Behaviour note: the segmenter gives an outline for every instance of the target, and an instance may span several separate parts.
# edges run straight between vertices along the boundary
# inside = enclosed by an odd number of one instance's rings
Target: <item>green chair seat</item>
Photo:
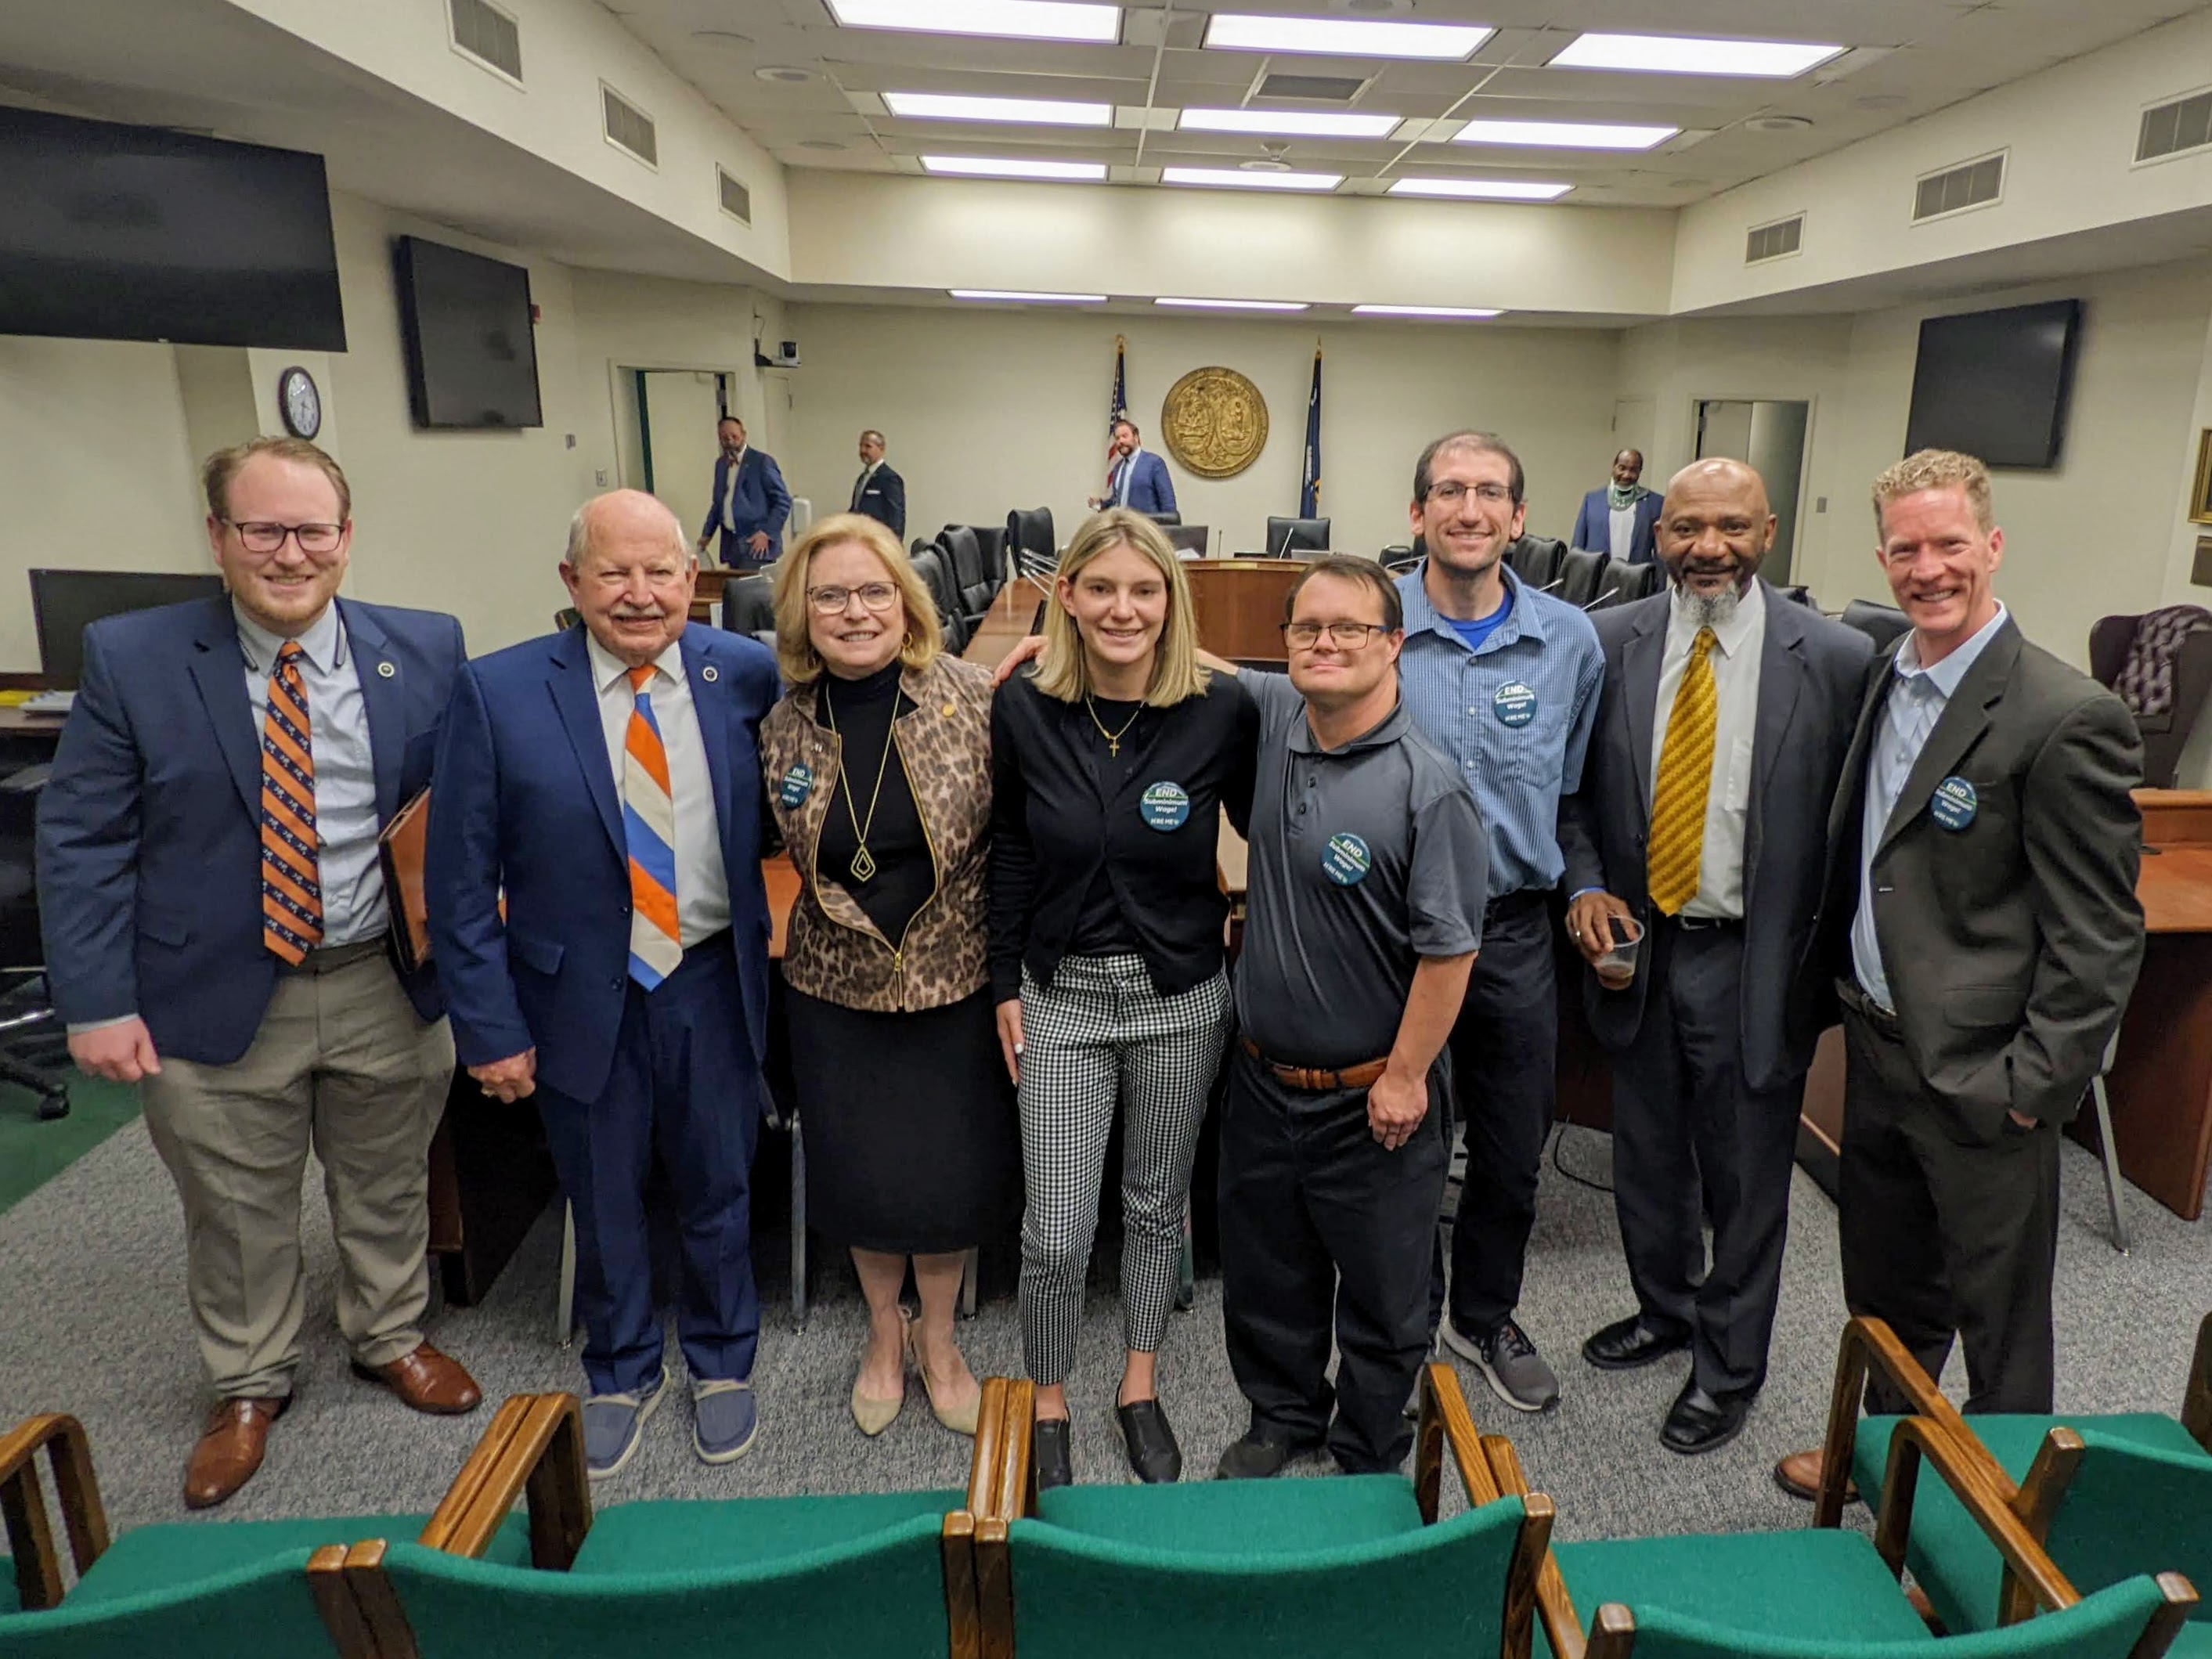
[[[1968,1425],[2014,1481],[2024,1480],[2051,1427],[2064,1425],[2081,1434],[2086,1453],[2057,1511],[2046,1544],[2053,1559],[2084,1595],[2138,1573],[2179,1571],[2201,1584],[2212,1576],[2212,1457],[2172,1419],[2155,1413],[2076,1417],[1987,1414],[1968,1419]],[[2002,1567],[1996,1552],[1943,1482],[1923,1472],[1917,1488],[1907,1565],[1948,1631],[1956,1633],[1994,1627]],[[1869,1418],[1860,1425],[1853,1454],[1853,1477],[1872,1502],[1881,1487],[1896,1418]],[[2212,1609],[2199,1601],[2193,1623],[2212,1620]]]
[[[1183,1553],[1220,1555],[1259,1554],[1316,1550],[1382,1540],[1419,1530],[1423,1523],[1411,1482],[1401,1475],[1375,1474],[1329,1479],[1195,1482],[1158,1486],[1090,1485],[1048,1489],[1038,1495],[1038,1520],[1088,1535]]]
[[[15,1580],[12,1558],[0,1557],[0,1615],[19,1611],[21,1607],[19,1589]]]
[[[946,1512],[964,1506],[967,1495],[958,1489],[917,1492],[686,1501],[645,1501],[613,1505],[598,1511],[570,1571],[575,1574],[646,1574],[713,1570],[720,1566],[762,1564],[849,1542],[924,1516],[940,1524]]]

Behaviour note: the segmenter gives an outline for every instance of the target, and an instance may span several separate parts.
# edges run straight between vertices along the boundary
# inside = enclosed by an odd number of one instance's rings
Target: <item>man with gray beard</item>
[[[1737,460],[1707,459],[1671,479],[1657,526],[1656,551],[1669,576],[1668,591],[1595,616],[1607,674],[1579,787],[1562,799],[1559,826],[1570,935],[1589,964],[1583,994],[1593,1030],[1613,1057],[1616,1209],[1638,1311],[1589,1337],[1583,1358],[1600,1370],[1632,1370],[1687,1347],[1692,1364],[1660,1431],[1663,1445],[1685,1455],[1712,1450],[1735,1437],[1764,1380],[1785,1238],[1790,1173],[1803,1085],[1820,1029],[1834,1019],[1808,948],[1822,890],[1827,811],[1844,765],[1872,648],[1867,636],[1785,599],[1756,575],[1777,526],[1759,473]],[[1701,1234],[1701,1207],[1713,1224],[1710,1263]]]

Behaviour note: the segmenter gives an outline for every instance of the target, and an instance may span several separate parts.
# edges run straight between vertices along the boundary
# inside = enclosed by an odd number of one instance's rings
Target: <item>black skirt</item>
[[[792,1066],[806,1158],[808,1223],[823,1234],[850,1247],[896,1255],[951,1253],[975,1246],[1011,1223],[1016,1209],[1020,1154],[1018,1111],[996,1036],[994,1006],[988,988],[952,1006],[920,1012],[885,1012],[851,1009],[790,989],[787,1006]]]

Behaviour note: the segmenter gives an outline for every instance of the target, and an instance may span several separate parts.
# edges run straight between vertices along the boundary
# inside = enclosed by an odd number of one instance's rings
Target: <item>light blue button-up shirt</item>
[[[1875,919],[1873,861],[1911,769],[1960,682],[2006,620],[2008,613],[2000,602],[1996,616],[1961,645],[1931,667],[1920,665],[1916,635],[1908,633],[1899,643],[1893,659],[1894,678],[1880,727],[1874,738],[1863,814],[1859,904],[1853,918],[1850,942],[1855,974],[1862,988],[1881,1008],[1895,1011],[1881,958]]]
[[[1508,568],[1501,573],[1511,592],[1511,612],[1476,652],[1470,647],[1431,602],[1422,581],[1425,563],[1398,580],[1407,636],[1400,664],[1401,696],[1419,730],[1443,751],[1477,802],[1491,836],[1489,893],[1494,898],[1524,889],[1547,890],[1556,885],[1565,868],[1556,828],[1559,798],[1577,787],[1604,677],[1603,656],[1595,627],[1579,608],[1522,584]]]

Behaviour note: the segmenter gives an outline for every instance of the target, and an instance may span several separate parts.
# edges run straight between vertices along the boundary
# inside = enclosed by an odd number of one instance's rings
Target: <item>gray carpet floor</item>
[[[1656,1431],[1688,1363],[1679,1356],[1634,1374],[1600,1374],[1578,1358],[1582,1338],[1632,1308],[1609,1196],[1561,1177],[1547,1162],[1520,1318],[1564,1378],[1563,1401],[1540,1418],[1507,1410],[1471,1371],[1462,1371],[1478,1425],[1513,1437],[1534,1486],[1554,1496],[1562,1537],[1583,1538],[1803,1525],[1807,1512],[1771,1484],[1770,1465],[1820,1434],[1842,1313],[1832,1205],[1800,1171],[1770,1381],[1741,1438],[1717,1453],[1686,1460],[1662,1449]],[[0,1419],[61,1408],[87,1423],[111,1517],[119,1527],[182,1518],[180,1474],[206,1403],[184,1300],[180,1219],[173,1189],[139,1123],[125,1129],[0,1218]],[[673,1391],[630,1469],[597,1490],[598,1502],[961,1486],[971,1443],[939,1427],[913,1384],[904,1415],[877,1442],[861,1437],[845,1408],[866,1316],[847,1263],[817,1249],[812,1318],[794,1330],[780,1262],[763,1273],[767,1311],[756,1376],[763,1418],[760,1443],[738,1463],[709,1470],[690,1454],[688,1405]],[[2112,1249],[2096,1162],[2068,1144],[2057,1314],[2061,1409],[2178,1410],[2197,1321],[2212,1304],[2212,1237],[2130,1189],[2132,1255]],[[309,1278],[307,1352],[295,1407],[274,1431],[264,1469],[219,1516],[245,1518],[425,1511],[434,1505],[487,1417],[425,1419],[350,1376],[332,1318],[334,1261],[318,1182],[310,1182],[306,1231]],[[489,1396],[578,1386],[578,1360],[551,1336],[559,1241],[558,1214],[546,1215],[482,1305],[440,1314],[431,1337],[471,1367]],[[1205,1474],[1246,1420],[1221,1346],[1218,1279],[1201,1279],[1195,1310],[1174,1319],[1161,1364],[1162,1392],[1194,1476]],[[1120,1339],[1109,1263],[1094,1277],[1073,1400],[1078,1479],[1113,1480],[1121,1471],[1108,1419]],[[1020,1339],[1002,1264],[963,1341],[976,1372],[1018,1375]],[[1601,1134],[1571,1129],[1559,1152],[1571,1170],[1603,1178],[1609,1142]],[[1963,1385],[1955,1356],[1946,1386]]]

